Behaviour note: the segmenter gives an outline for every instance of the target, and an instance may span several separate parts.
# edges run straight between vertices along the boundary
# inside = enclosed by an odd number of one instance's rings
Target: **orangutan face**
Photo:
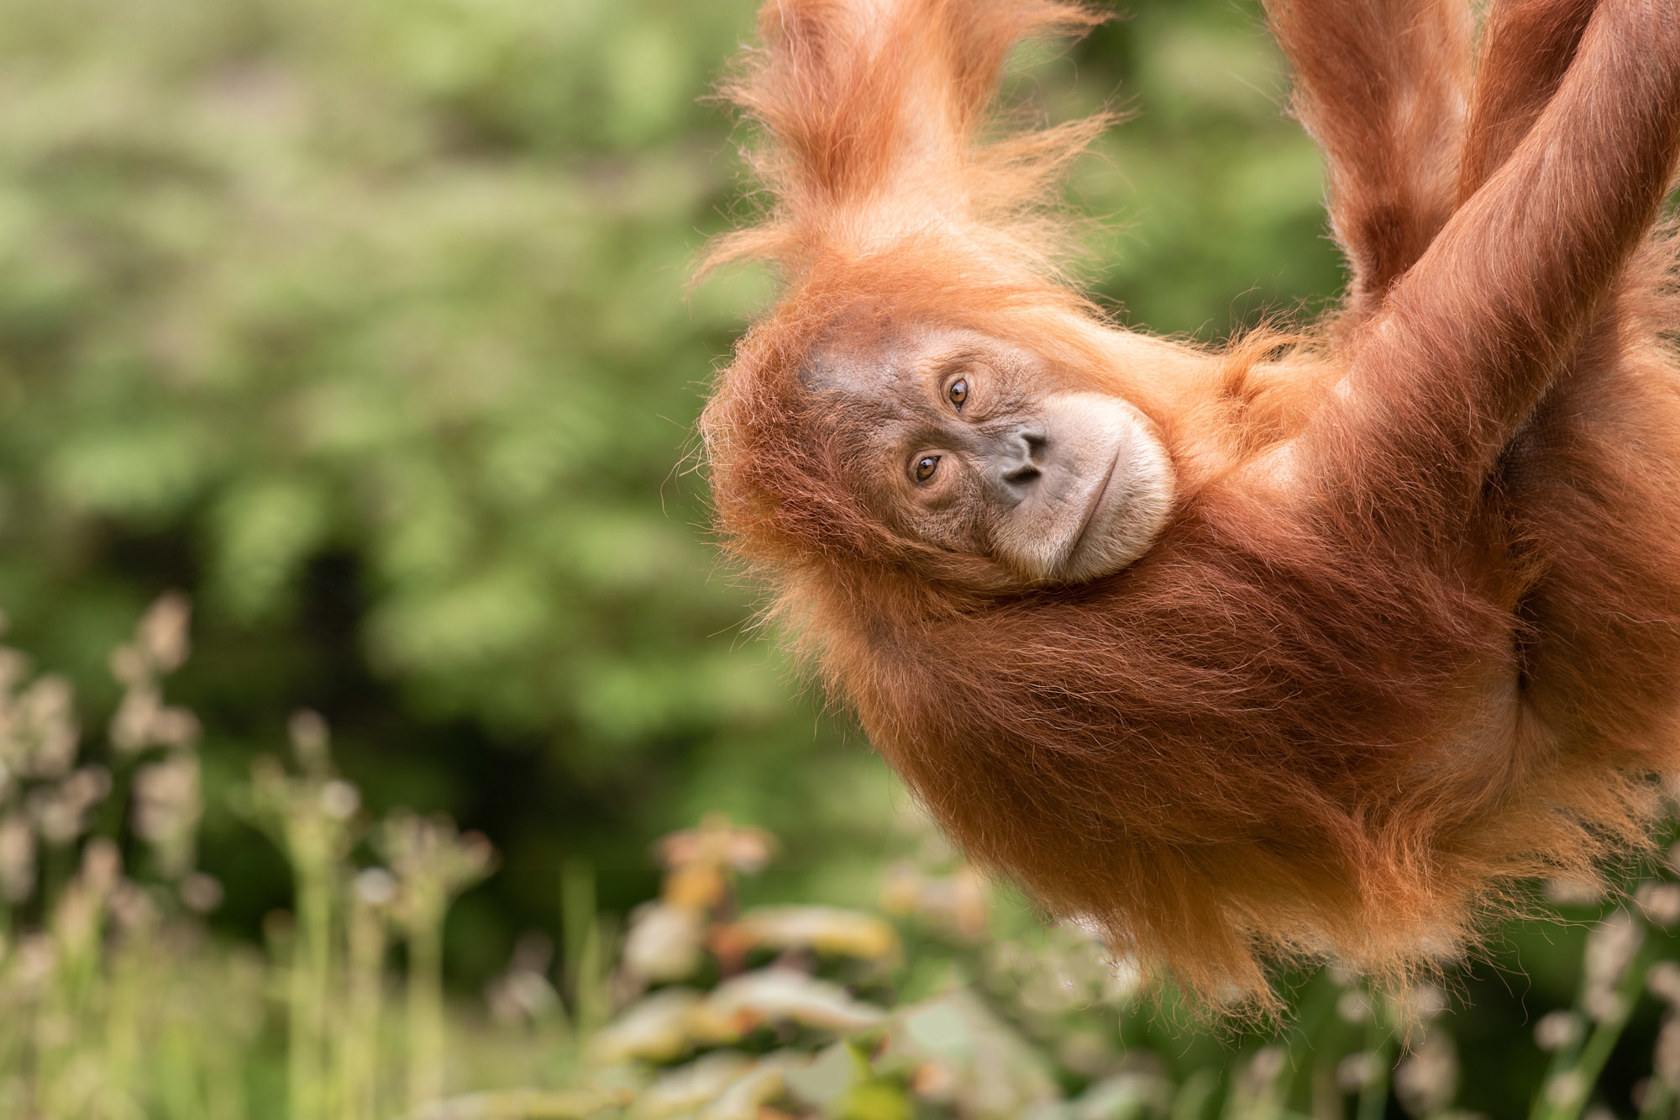
[[[900,332],[889,342],[828,352],[806,364],[804,382],[821,396],[840,395],[845,409],[869,417],[867,424],[849,425],[848,465],[875,510],[900,532],[942,549],[991,558],[1026,583],[1077,583],[1117,572],[1142,555],[1159,535],[1171,512],[1175,488],[1172,463],[1156,425],[1123,398],[1081,387],[1077,371],[1054,368],[1033,354],[971,330],[927,329]]]

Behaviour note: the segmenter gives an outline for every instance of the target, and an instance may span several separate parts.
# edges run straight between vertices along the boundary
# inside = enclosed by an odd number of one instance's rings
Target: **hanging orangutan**
[[[1652,230],[1680,154],[1680,5],[1668,0],[1493,0],[1473,71],[1469,0],[1271,0],[1269,23],[1296,71],[1295,111],[1325,150],[1331,226],[1350,263],[1351,289],[1340,310],[1299,333],[1253,332],[1215,350],[1123,330],[1060,278],[1065,228],[1045,200],[1103,120],[1011,133],[987,118],[1006,54],[1025,36],[1086,30],[1103,16],[1062,0],[767,0],[760,35],[726,92],[763,131],[752,165],[775,201],[762,225],[726,236],[709,259],[768,258],[786,280],[780,302],[742,338],[701,420],[719,529],[731,548],[774,586],[775,612],[886,758],[971,857],[1020,880],[1049,910],[1096,924],[1118,950],[1166,967],[1205,997],[1271,1000],[1262,961],[1327,955],[1393,979],[1462,953],[1537,875],[1583,875],[1642,842],[1665,776],[1680,773],[1680,368],[1666,334],[1679,326],[1672,240]]]

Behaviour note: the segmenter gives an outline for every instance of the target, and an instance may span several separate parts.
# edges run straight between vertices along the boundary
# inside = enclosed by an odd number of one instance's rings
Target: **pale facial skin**
[[[1176,490],[1173,464],[1156,425],[1123,398],[1057,386],[1064,379],[1033,354],[977,332],[939,328],[841,356],[831,353],[808,364],[802,380],[817,393],[843,392],[871,417],[860,448],[864,488],[882,515],[900,531],[941,549],[990,557],[1026,584],[1084,582],[1120,571],[1147,551],[1167,523]]]

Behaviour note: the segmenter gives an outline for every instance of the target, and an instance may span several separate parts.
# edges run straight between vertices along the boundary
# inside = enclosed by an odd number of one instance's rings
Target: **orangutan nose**
[[[1047,437],[1035,431],[1023,429],[1012,434],[1007,441],[1002,470],[999,477],[1010,489],[1018,494],[1036,482],[1041,475],[1040,463],[1048,446]]]

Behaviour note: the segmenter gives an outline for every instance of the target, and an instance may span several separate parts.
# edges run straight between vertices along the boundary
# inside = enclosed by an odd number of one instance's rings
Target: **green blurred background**
[[[308,706],[331,722],[338,761],[375,812],[397,805],[448,812],[495,842],[503,868],[451,914],[450,976],[472,988],[503,965],[522,930],[556,928],[563,868],[592,866],[604,911],[622,913],[657,892],[652,841],[714,809],[777,834],[783,854],[749,891],[850,904],[873,899],[883,862],[918,842],[906,797],[843,714],[832,712],[750,623],[757,602],[709,541],[693,425],[713,371],[772,289],[764,272],[735,268],[689,292],[690,267],[704,241],[750,209],[726,111],[706,99],[711,80],[752,31],[752,0],[8,0],[0,25],[0,605],[13,621],[6,640],[81,683],[85,722],[102,723],[118,696],[104,663],[146,605],[171,587],[193,595],[195,655],[170,688],[206,725],[203,866],[227,887],[220,929],[247,938],[290,896],[287,868],[264,838],[226,807],[256,752],[281,749],[290,712]],[[1129,0],[1124,15],[1072,49],[1029,49],[1008,89],[1058,121],[1106,106],[1133,111],[1074,175],[1069,203],[1094,217],[1088,275],[1126,323],[1212,340],[1269,312],[1311,311],[1335,296],[1343,272],[1326,234],[1317,151],[1285,114],[1286,77],[1253,1]],[[1541,1062],[1526,1039],[1533,1016],[1568,1001],[1579,959],[1579,933],[1528,927],[1500,949],[1511,970],[1458,976],[1473,1104],[1526,1100]],[[1656,1011],[1638,1017],[1630,1036],[1625,1083],[1647,1067]]]

